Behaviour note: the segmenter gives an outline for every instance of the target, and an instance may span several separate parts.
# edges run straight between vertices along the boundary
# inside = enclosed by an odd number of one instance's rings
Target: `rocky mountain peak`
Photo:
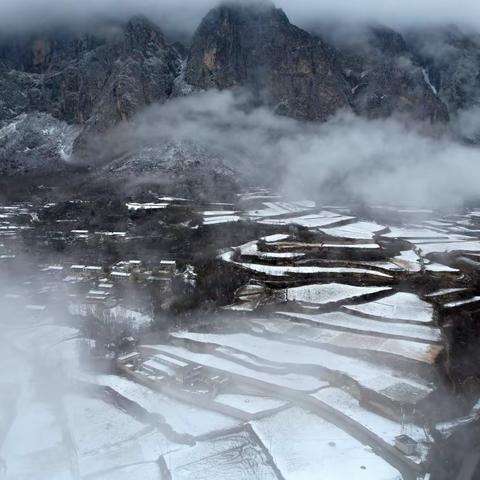
[[[75,126],[74,132],[80,132],[74,143],[74,153],[89,156],[88,144],[92,136],[100,135],[120,123],[128,122],[145,107],[200,90],[241,88],[250,92],[253,104],[266,106],[278,114],[308,121],[325,121],[340,111],[351,111],[366,118],[385,118],[398,113],[421,120],[447,124],[449,116],[480,104],[480,35],[455,28],[420,29],[404,34],[379,24],[348,28],[338,22],[329,29],[320,23],[311,33],[292,24],[285,13],[270,2],[240,2],[228,1],[209,11],[192,37],[189,48],[171,43],[158,26],[145,16],[136,16],[125,21],[97,20],[86,26],[57,26],[15,35],[0,34],[0,129],[15,123],[18,129],[25,129],[24,139],[41,130],[41,122],[59,121],[58,129]],[[31,119],[18,120],[19,115],[37,115]]]
[[[189,58],[186,78],[189,83],[200,88],[217,88],[222,89],[241,86],[250,90],[259,102],[270,106],[279,113],[297,118],[313,120],[325,120],[339,109],[349,107],[345,81],[330,55],[328,50],[319,39],[291,24],[283,11],[275,8],[271,4],[251,5],[242,5],[227,3],[213,10],[204,18],[193,38]]]

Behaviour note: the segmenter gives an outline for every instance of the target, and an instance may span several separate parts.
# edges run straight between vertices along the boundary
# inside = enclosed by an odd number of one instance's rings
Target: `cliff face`
[[[447,106],[450,112],[454,113],[460,110],[467,109],[480,105],[480,35],[475,32],[465,32],[453,26],[443,28],[411,31],[407,33],[406,38],[409,46],[415,53],[428,71],[430,77],[438,92],[439,96]]]
[[[241,86],[248,88],[253,94],[256,101],[267,104],[279,113],[301,119],[316,120],[325,120],[341,108],[350,108],[347,85],[327,46],[319,39],[291,24],[283,11],[268,5],[256,6],[225,6],[212,10],[202,22],[193,38],[188,63],[186,78],[189,83],[199,88],[216,88],[223,89]]]
[[[313,35],[291,24],[284,12],[269,4],[237,4],[229,3],[209,11],[192,38],[189,49],[170,43],[158,28],[146,18],[136,17],[125,23],[98,22],[80,30],[60,28],[13,37],[0,35],[0,129],[7,128],[4,132],[16,132],[8,127],[14,123],[23,132],[18,138],[30,138],[34,131],[40,131],[42,122],[49,128],[53,118],[61,131],[70,131],[67,126],[75,126],[76,137],[72,149],[78,157],[88,157],[88,145],[91,138],[107,131],[119,123],[129,122],[134,115],[150,104],[160,104],[172,97],[210,88],[221,89],[241,88],[250,91],[253,103],[267,106],[279,114],[310,121],[324,121],[339,111],[346,110],[368,118],[382,118],[401,113],[420,120],[446,124],[452,114],[480,105],[480,35],[464,33],[454,28],[419,30],[404,35],[381,26],[365,27],[358,32],[330,35],[320,26]],[[0,158],[7,158],[11,151],[0,144]],[[17,153],[14,165],[21,165],[21,154]]]
[[[387,28],[377,26],[362,30],[357,38],[347,40],[336,45],[339,62],[351,88],[350,98],[354,109],[358,114],[371,118],[378,118],[387,117],[395,113],[404,113],[420,120],[429,120],[433,122],[444,122],[449,120],[448,110],[430,80],[428,72],[419,62],[415,54],[408,46],[401,34]]]
[[[81,34],[71,31],[41,34],[4,43],[0,48],[0,90],[6,101],[0,108],[0,121],[4,124],[20,113],[36,111],[46,112],[58,119],[82,125],[85,134],[103,132],[118,122],[127,120],[142,107],[154,102],[162,102],[170,95],[179,65],[179,56],[174,49],[167,44],[160,30],[145,18],[136,18],[123,25],[101,25],[90,32]]]

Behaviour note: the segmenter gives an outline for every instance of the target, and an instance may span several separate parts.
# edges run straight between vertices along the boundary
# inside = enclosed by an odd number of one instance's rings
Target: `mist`
[[[167,31],[174,31],[184,34],[191,34],[207,11],[221,3],[217,0],[187,0],[180,2],[173,0],[86,0],[82,2],[59,0],[20,0],[16,2],[9,0],[1,0],[0,5],[0,26],[3,31],[17,32],[60,23],[83,24],[104,18],[113,19],[124,19],[137,14],[145,14],[154,20]],[[285,10],[291,21],[307,28],[321,21],[336,19],[351,22],[381,22],[393,27],[401,27],[449,24],[454,22],[480,28],[480,4],[474,0],[447,1],[424,0],[420,2],[404,1],[359,0],[354,2],[327,0],[320,2],[312,0],[276,0],[276,6]],[[242,0],[251,2],[262,2],[265,0]]]
[[[224,91],[210,91],[172,100],[164,105],[150,108],[136,117],[131,124],[120,126],[101,139],[91,157],[108,163],[115,158],[167,143],[195,145],[209,153],[211,158],[221,158],[226,166],[251,185],[264,185],[289,196],[307,196],[314,199],[363,202],[367,204],[396,204],[443,208],[457,206],[478,195],[478,179],[480,175],[477,150],[456,140],[452,133],[441,127],[434,131],[431,125],[416,122],[406,117],[372,120],[361,118],[349,112],[340,112],[324,124],[306,123],[276,115],[265,108],[251,108],[247,93]],[[470,122],[466,114],[462,124]]]

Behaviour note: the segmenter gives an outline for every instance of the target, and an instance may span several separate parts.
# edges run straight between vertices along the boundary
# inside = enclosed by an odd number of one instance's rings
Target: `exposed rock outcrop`
[[[17,114],[27,111],[40,111],[49,113],[59,119],[84,126],[82,136],[105,131],[117,123],[128,119],[143,107],[154,102],[162,102],[170,96],[180,64],[180,58],[175,48],[168,45],[161,31],[144,17],[137,17],[122,25],[114,24],[104,24],[93,27],[90,32],[80,34],[74,31],[49,32],[15,40],[3,41],[0,51],[1,76],[0,87],[5,93],[6,102],[0,108],[0,122],[8,121]]]
[[[226,3],[210,11],[203,20],[193,37],[189,48],[169,42],[158,27],[142,16],[123,23],[99,21],[81,29],[65,27],[14,36],[0,35],[0,129],[18,121],[19,115],[41,113],[52,117],[26,117],[36,124],[56,120],[78,127],[73,149],[76,157],[92,159],[92,138],[102,135],[118,124],[128,122],[148,105],[162,103],[173,97],[189,95],[199,90],[243,88],[250,91],[253,105],[266,105],[278,114],[311,121],[325,121],[339,111],[349,110],[368,118],[383,118],[399,113],[419,120],[445,125],[451,117],[453,128],[462,129],[461,136],[475,142],[480,141],[480,120],[476,125],[472,118],[480,112],[480,35],[461,31],[453,27],[414,31],[403,35],[382,26],[359,27],[357,32],[343,31],[335,25],[331,31],[324,25],[309,33],[291,24],[283,11],[266,2],[252,3]],[[4,155],[9,147],[3,146],[3,160],[20,166],[22,151],[26,153],[28,133],[8,143],[20,142],[14,156],[7,159]],[[197,149],[188,150],[187,165],[195,165]],[[51,140],[45,138],[45,155],[50,151]],[[155,150],[160,156],[169,151],[167,147]],[[131,152],[133,158],[145,158],[140,152]],[[152,151],[149,151],[147,164],[152,165]],[[166,165],[163,158],[158,157],[158,165]]]
[[[249,89],[257,102],[269,105],[278,113],[301,119],[316,120],[325,120],[342,108],[350,109],[347,85],[335,63],[330,48],[318,38],[291,24],[283,11],[263,3],[259,5],[224,5],[213,10],[205,17],[193,38],[186,75],[187,82],[202,89],[215,88],[223,89],[241,86]]]
[[[44,174],[52,174],[57,173],[65,168],[72,149],[74,139],[78,133],[78,127],[72,126],[47,114],[38,113],[21,114],[8,124],[0,129],[0,176]]]
[[[451,112],[467,109],[480,104],[480,34],[473,32],[467,33],[453,26],[443,28],[415,30],[407,33],[406,37],[408,44],[425,66],[432,83],[437,91],[439,96],[448,107]]]
[[[338,54],[338,60],[351,88],[350,98],[354,109],[358,114],[371,118],[387,117],[395,113],[404,113],[420,120],[429,120],[433,122],[443,122],[449,119],[448,109],[439,96],[428,75],[428,71],[418,62],[416,57],[400,34],[385,27],[375,26],[361,31],[358,36],[341,39],[335,44]]]

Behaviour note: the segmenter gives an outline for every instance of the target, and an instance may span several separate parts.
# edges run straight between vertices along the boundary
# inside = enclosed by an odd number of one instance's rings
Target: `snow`
[[[319,400],[342,413],[366,428],[391,446],[395,445],[395,437],[402,434],[406,434],[418,442],[426,442],[428,439],[425,434],[424,429],[413,424],[402,424],[386,418],[369,410],[364,408],[360,405],[358,400],[343,390],[336,388],[325,388],[311,395]]]
[[[227,373],[232,374],[259,382],[300,391],[314,391],[319,388],[325,386],[325,382],[320,381],[310,376],[297,374],[274,374],[262,372],[242,365],[230,360],[206,353],[199,353],[191,351],[185,348],[169,345],[161,345],[153,346],[148,344],[143,347],[168,354]]]
[[[360,249],[373,250],[380,249],[379,245],[375,243],[366,243],[360,244],[358,243],[348,244],[323,243],[322,248],[334,248],[355,249]]]
[[[135,402],[148,411],[162,416],[167,424],[171,426],[173,430],[179,433],[200,436],[221,430],[232,428],[238,425],[238,421],[219,413],[183,403],[175,399],[172,399],[162,394],[130,380],[114,375],[101,375],[97,377],[98,384],[109,386],[125,397]]]
[[[287,403],[284,401],[274,398],[249,395],[223,393],[216,396],[215,401],[254,415],[284,407]]]
[[[115,480],[119,479],[132,480],[146,480],[152,478],[163,478],[159,474],[157,460],[161,455],[183,447],[170,441],[159,432],[149,431],[140,436],[119,441],[107,447],[95,450],[78,456],[79,472],[82,478],[92,478],[98,480],[110,479]],[[157,477],[152,477],[153,472],[157,473]],[[143,478],[143,474],[148,475]],[[139,476],[132,476],[138,474]]]
[[[299,258],[305,255],[304,253],[290,252],[268,252],[260,251],[258,247],[258,243],[256,241],[252,241],[240,246],[240,250],[242,255],[246,256],[247,255],[251,256],[255,256],[261,259],[294,259]]]
[[[354,299],[366,295],[391,291],[390,287],[362,287],[336,283],[331,283],[327,284],[315,284],[291,288],[287,288],[287,300],[292,301],[303,302],[324,305],[333,302],[337,302]]]
[[[259,223],[263,224],[283,226],[292,225],[298,225],[309,228],[315,228],[328,226],[355,219],[351,216],[343,216],[329,212],[321,212],[318,214],[312,214],[295,217],[266,219],[260,220]]]
[[[480,241],[450,241],[443,243],[429,243],[419,244],[423,255],[427,255],[433,253],[445,253],[457,251],[466,252],[480,252]]]
[[[463,288],[444,288],[446,289],[441,289],[432,293],[425,295],[426,297],[433,298],[439,297],[447,295],[454,293],[458,293],[467,291],[467,289]]]
[[[261,240],[262,240],[268,243],[273,243],[287,240],[290,236],[291,235],[285,234],[273,234],[261,238]]]
[[[449,273],[459,272],[459,270],[455,268],[452,268],[442,264],[438,263],[431,263],[427,265],[426,266],[426,271],[432,272],[436,272]]]
[[[378,364],[372,364],[363,360],[342,355],[318,348],[305,345],[290,344],[253,335],[240,333],[234,334],[207,334],[188,332],[178,332],[173,335],[178,338],[183,338],[205,343],[211,343],[226,346],[257,357],[264,360],[277,363],[281,365],[317,366],[330,371],[345,374],[366,388],[379,392],[388,388],[395,388],[398,383],[406,383],[421,396],[426,394],[431,390],[424,385],[402,378],[397,378],[389,367]]]
[[[218,216],[213,216],[205,217],[203,220],[203,224],[206,225],[212,225],[217,224],[230,223],[237,222],[241,220],[240,216],[236,215],[220,215]]]
[[[384,237],[391,238],[414,239],[448,239],[448,234],[438,232],[438,231],[430,229],[422,228],[408,227],[410,228],[402,227],[390,227],[390,232],[381,235]]]
[[[267,456],[252,436],[245,431],[241,431],[216,438],[210,441],[200,442],[190,448],[170,453],[163,458],[171,474],[172,480],[210,480],[214,479],[223,480],[279,480],[273,469],[268,463]]]
[[[454,301],[444,304],[444,308],[451,308],[469,304],[473,303],[478,302],[480,301],[480,296],[476,296],[469,298],[456,301]]]
[[[56,409],[50,404],[39,400],[38,395],[32,385],[26,385],[20,389],[21,393],[15,407],[16,411],[11,417],[12,423],[2,445],[2,433],[0,430],[0,457],[6,462],[8,475],[2,476],[0,470],[0,478],[7,480],[73,480],[73,476],[70,471],[70,466],[67,448],[63,444],[62,425],[58,422]],[[19,366],[19,362],[15,362],[15,382],[22,382],[24,373],[23,366]],[[3,363],[4,367],[8,367],[8,361]],[[13,356],[19,352],[12,352]]]
[[[164,202],[160,203],[127,203],[127,208],[130,210],[154,210],[163,209],[167,208],[170,204],[171,203],[167,203]]]
[[[401,480],[401,474],[370,449],[334,425],[318,417],[299,408],[292,408],[267,418],[251,422],[254,430],[268,449],[285,480],[310,480],[320,478],[324,480],[344,480],[348,479],[363,480]]]
[[[427,85],[432,91],[435,95],[438,95],[437,89],[436,88],[431,82],[428,72],[425,68],[422,68],[422,73],[424,80]]]
[[[352,268],[346,267],[329,267],[307,266],[278,266],[248,263],[232,262],[245,269],[264,274],[274,276],[287,276],[293,274],[303,275],[328,274],[351,274],[375,276],[386,278],[392,278],[390,275],[380,272],[368,269]],[[227,252],[227,254],[222,255],[222,258],[227,261],[231,261],[231,252]]]
[[[393,262],[404,269],[410,272],[421,272],[421,259],[415,251],[411,250],[401,251],[401,254],[391,259]],[[458,270],[438,263],[432,263],[427,259],[423,259],[424,265],[426,271],[435,272],[458,272]]]
[[[155,462],[135,465],[115,465],[108,469],[92,475],[91,480],[159,480],[161,478],[161,473],[159,465]]]
[[[307,201],[298,201],[296,202],[263,202],[264,208],[257,210],[246,212],[247,215],[253,219],[265,217],[270,217],[283,215],[291,213],[297,213],[315,208],[315,202]]]
[[[11,456],[23,456],[51,448],[62,443],[62,434],[60,425],[57,422],[55,415],[55,410],[46,404],[39,402],[35,402],[33,398],[33,391],[31,397],[27,399],[20,405],[13,423],[8,433],[2,448],[2,456],[7,459]],[[42,442],[38,442],[39,438],[41,438]]]
[[[441,339],[441,334],[438,328],[428,326],[389,322],[384,322],[376,320],[368,319],[342,312],[337,312],[321,314],[306,314],[287,312],[277,312],[281,315],[296,319],[302,319],[317,323],[323,327],[344,329],[349,331],[370,333],[388,336],[408,338],[412,340],[421,340],[431,342],[439,342]]]
[[[29,327],[18,335],[16,335],[14,341],[17,346],[33,354],[45,353],[48,349],[62,342],[78,336],[79,332],[77,329],[59,325],[44,323],[45,324],[36,325],[35,328]]]
[[[395,338],[390,338],[386,336],[371,335],[365,331],[361,333],[337,331],[333,329],[327,329],[310,326],[295,326],[292,323],[292,327],[285,332],[281,337],[286,341],[291,340],[298,341],[302,341],[312,346],[317,346],[321,348],[328,346],[338,349],[347,349],[347,351],[372,352],[381,353],[406,359],[428,364],[432,364],[442,347],[436,345],[432,346],[427,343]]]
[[[350,305],[343,307],[349,312],[365,314],[372,318],[391,319],[398,322],[405,321],[424,323],[431,323],[433,320],[433,309],[431,305],[419,299],[417,295],[409,293],[399,292],[391,296],[367,303],[356,305]]]
[[[345,238],[359,240],[363,240],[372,239],[375,234],[387,228],[376,223],[359,221],[344,226],[329,228],[321,229],[322,232],[330,236],[335,237]]]
[[[149,327],[153,323],[153,318],[148,315],[120,306],[117,306],[112,308],[103,310],[103,315],[104,319],[110,319],[116,322],[125,323],[132,327],[136,329],[140,329]],[[99,293],[105,293],[104,291]]]
[[[205,211],[204,210],[203,215],[208,217],[212,216],[216,217],[217,216],[231,216],[236,214],[238,212],[234,211],[220,210],[216,210],[214,211]]]
[[[66,395],[64,403],[68,419],[69,425],[78,453],[82,455],[95,452],[99,450],[143,435],[148,429],[141,423],[124,413],[120,410],[106,403],[99,400],[78,395]]]

